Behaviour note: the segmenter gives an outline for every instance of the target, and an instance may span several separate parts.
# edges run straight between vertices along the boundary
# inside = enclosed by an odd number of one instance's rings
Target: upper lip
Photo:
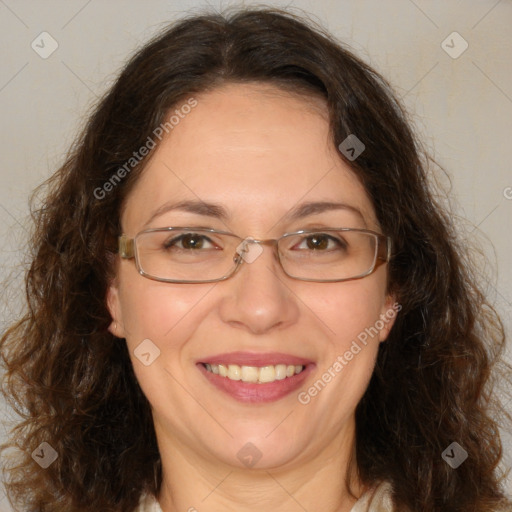
[[[198,363],[211,364],[235,364],[241,366],[258,366],[258,367],[282,364],[289,365],[307,365],[313,361],[304,358],[288,354],[275,352],[260,353],[252,352],[231,352],[229,353],[217,354],[200,360]]]

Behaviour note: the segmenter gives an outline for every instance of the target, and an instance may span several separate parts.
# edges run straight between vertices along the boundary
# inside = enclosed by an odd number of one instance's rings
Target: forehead
[[[372,205],[363,187],[350,167],[339,156],[330,138],[327,106],[322,99],[291,94],[270,85],[256,84],[230,84],[194,97],[198,103],[188,114],[183,115],[166,138],[159,144],[126,202],[121,222],[126,229],[139,229],[154,209],[170,201],[197,200],[220,204],[240,222],[244,221],[249,227],[257,230],[273,224],[302,201],[319,201],[344,202],[361,210],[368,226],[375,227],[376,222]]]

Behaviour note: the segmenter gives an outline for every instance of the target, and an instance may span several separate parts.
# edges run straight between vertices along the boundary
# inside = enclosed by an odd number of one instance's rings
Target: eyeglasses
[[[294,279],[318,282],[337,282],[362,278],[370,274],[380,265],[389,261],[391,252],[391,238],[366,229],[334,228],[314,230],[303,230],[285,234],[277,239],[257,240],[250,237],[244,239],[232,233],[213,229],[182,227],[166,227],[143,230],[131,239],[124,234],[119,237],[119,255],[125,259],[135,258],[136,267],[141,275],[154,280],[172,283],[204,283],[221,281],[233,276],[243,262],[252,263],[263,251],[262,245],[270,245],[277,249],[277,258],[285,274]]]

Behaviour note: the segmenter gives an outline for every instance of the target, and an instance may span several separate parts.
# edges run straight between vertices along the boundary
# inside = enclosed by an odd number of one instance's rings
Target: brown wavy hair
[[[374,373],[356,412],[356,462],[361,481],[370,484],[386,479],[393,484],[393,500],[400,511],[428,512],[489,511],[506,502],[500,483],[499,465],[501,450],[497,416],[500,405],[492,392],[499,367],[507,380],[509,369],[500,363],[505,337],[500,320],[479,289],[464,247],[458,242],[448,212],[434,196],[431,177],[433,165],[410,128],[409,120],[386,81],[342,44],[311,21],[287,11],[259,8],[190,15],[167,28],[132,57],[109,92],[100,100],[61,168],[45,184],[41,206],[33,207],[34,229],[31,245],[31,264],[26,277],[27,314],[4,334],[0,343],[5,368],[4,393],[22,419],[3,448],[15,448],[13,456],[5,459],[6,484],[12,504],[31,511],[134,511],[143,492],[158,494],[161,483],[161,466],[149,404],[136,381],[125,341],[114,337],[107,329],[112,320],[106,305],[106,290],[114,274],[122,204],[144,168],[148,156],[106,191],[104,185],[182,101],[227,83],[269,83],[306,97],[319,96],[327,103],[332,141],[335,146],[354,133],[367,147],[350,165],[370,196],[383,232],[392,237],[394,249],[388,270],[390,290],[403,307],[386,343],[381,343]],[[468,459],[454,471],[440,455],[454,440],[468,452]],[[58,459],[45,470],[30,455],[45,440],[57,451]]]

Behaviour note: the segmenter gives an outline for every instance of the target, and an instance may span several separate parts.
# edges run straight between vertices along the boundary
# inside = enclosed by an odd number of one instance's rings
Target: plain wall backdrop
[[[490,299],[502,315],[509,340],[512,333],[512,112],[512,2],[508,0],[275,0],[265,5],[302,8],[378,70],[388,79],[407,108],[423,141],[437,161],[450,175],[451,181],[439,174],[457,214],[464,237],[478,238],[491,262],[478,268],[489,276],[485,280]],[[2,332],[16,316],[23,293],[23,262],[27,232],[30,227],[28,200],[31,191],[57,169],[92,105],[109,86],[130,54],[164,25],[187,13],[197,12],[206,7],[219,9],[233,5],[262,5],[255,2],[182,1],[174,0],[0,0],[0,39],[1,43],[0,92],[1,126],[0,149],[0,281],[9,276],[10,285],[2,290],[1,311]],[[512,432],[503,432],[506,448],[504,467],[512,466]],[[0,425],[0,443],[4,440],[10,414],[3,405]],[[0,512],[6,512],[10,509],[0,486]]]

